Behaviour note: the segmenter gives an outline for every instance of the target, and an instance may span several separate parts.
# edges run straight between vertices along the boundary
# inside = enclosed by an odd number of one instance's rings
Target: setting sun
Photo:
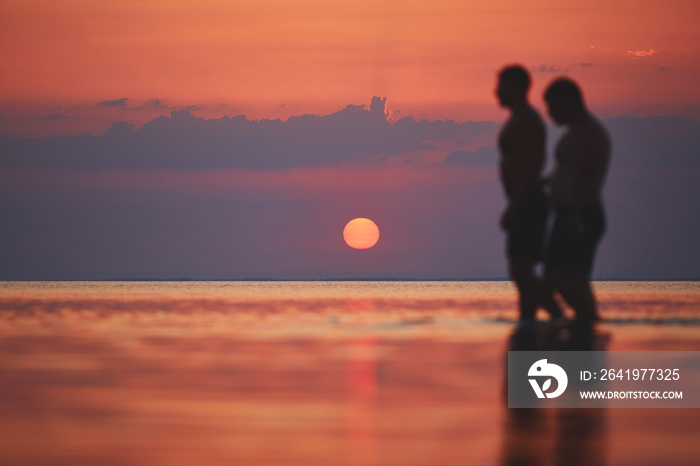
[[[351,247],[357,249],[367,249],[373,247],[377,242],[379,238],[379,230],[377,226],[372,220],[365,218],[356,218],[348,222],[343,231],[343,237],[346,243]]]

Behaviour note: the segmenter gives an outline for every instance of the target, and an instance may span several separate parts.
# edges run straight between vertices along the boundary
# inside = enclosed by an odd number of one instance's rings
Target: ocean
[[[516,324],[516,294],[511,282],[313,281],[187,282],[0,282],[0,464],[25,465],[87,464],[113,465],[297,465],[616,464],[697,464],[700,409],[513,410],[506,407],[503,393],[506,352]],[[604,321],[596,329],[596,345],[606,351],[700,351],[700,282],[608,282],[593,283]]]

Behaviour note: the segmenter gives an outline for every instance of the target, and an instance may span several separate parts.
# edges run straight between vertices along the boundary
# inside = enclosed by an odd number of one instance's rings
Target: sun
[[[346,243],[351,247],[357,249],[368,249],[372,247],[377,243],[380,234],[377,225],[371,220],[367,218],[356,218],[348,222],[343,231],[343,237]]]

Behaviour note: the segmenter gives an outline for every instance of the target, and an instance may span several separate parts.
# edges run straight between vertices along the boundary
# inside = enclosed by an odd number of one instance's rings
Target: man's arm
[[[501,227],[509,231],[513,221],[515,211],[529,190],[538,182],[544,159],[545,143],[545,131],[543,125],[532,122],[528,122],[528,124],[520,124],[515,129],[515,137],[518,149],[518,154],[521,159],[522,172],[518,174],[510,201],[501,219]]]
[[[581,134],[576,140],[571,149],[571,159],[574,164],[575,174],[574,185],[572,189],[571,209],[568,227],[569,234],[576,234],[579,230],[581,209],[586,200],[586,190],[594,180],[597,166],[600,162],[600,156],[599,151],[591,141],[591,138]]]

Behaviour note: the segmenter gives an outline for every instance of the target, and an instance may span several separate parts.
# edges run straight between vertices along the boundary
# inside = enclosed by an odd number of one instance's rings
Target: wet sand
[[[0,288],[0,464],[259,465],[646,464],[696,464],[699,455],[700,409],[507,410],[503,393],[506,349],[513,327],[515,295],[507,282],[277,283],[93,283],[4,283]],[[608,350],[700,350],[700,284],[597,283],[596,288],[606,322],[599,326],[597,336]]]

